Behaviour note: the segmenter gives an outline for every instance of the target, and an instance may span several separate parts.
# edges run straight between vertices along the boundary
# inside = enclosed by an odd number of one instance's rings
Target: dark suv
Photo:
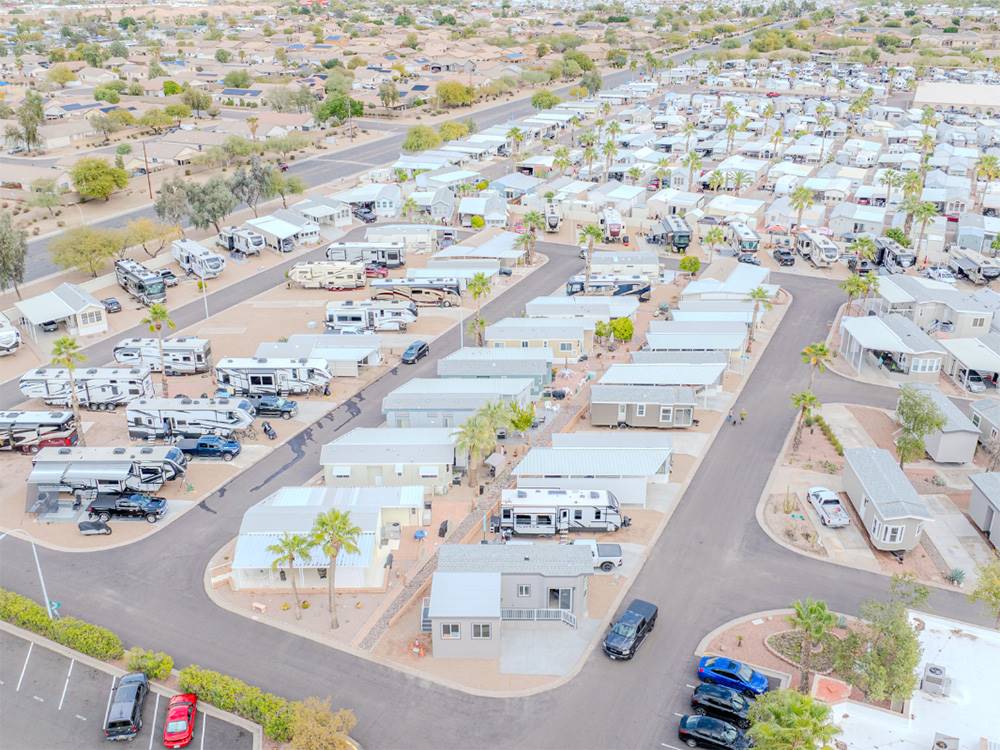
[[[743,694],[732,688],[721,685],[706,683],[702,683],[697,687],[692,695],[690,703],[693,713],[720,719],[742,729],[748,728],[750,723],[748,716],[752,701]]]
[[[142,727],[142,713],[145,700],[149,690],[148,680],[142,672],[123,675],[113,689],[104,728],[106,739],[113,741],[130,741],[138,735]]]
[[[627,609],[613,625],[602,643],[602,647],[607,656],[614,660],[626,660],[631,659],[647,635],[654,629],[658,611],[656,605],[637,599],[629,604]]]
[[[429,347],[427,343],[421,340],[418,340],[411,343],[402,355],[401,360],[402,364],[415,364],[421,358],[429,355]]]
[[[366,224],[373,223],[378,219],[375,213],[371,208],[363,207],[359,207],[354,209],[353,213],[356,218]]]
[[[255,408],[257,416],[266,417],[279,417],[283,419],[291,419],[297,412],[297,403],[296,401],[273,395],[266,395],[257,397],[249,397],[248,399]]]
[[[95,518],[106,523],[112,516],[137,517],[144,517],[150,523],[156,523],[166,512],[166,499],[140,493],[134,493],[126,495],[100,495],[88,506],[87,511],[91,519]]]
[[[779,266],[794,266],[795,262],[794,254],[790,250],[782,248],[778,248],[773,251],[772,256]]]

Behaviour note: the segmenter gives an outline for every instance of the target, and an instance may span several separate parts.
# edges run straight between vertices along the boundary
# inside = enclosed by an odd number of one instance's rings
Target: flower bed
[[[768,636],[765,640],[765,644],[770,651],[783,660],[796,667],[801,669],[800,661],[802,650],[802,633],[792,630],[786,630]],[[810,665],[810,670],[817,673],[826,675],[831,673],[833,669],[833,659],[838,639],[832,635],[828,635],[821,641],[822,649],[813,653]]]

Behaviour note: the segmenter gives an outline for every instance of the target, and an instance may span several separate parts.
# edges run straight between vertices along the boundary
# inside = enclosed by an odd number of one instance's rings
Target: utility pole
[[[142,140],[142,145],[144,164],[144,169],[146,177],[149,197],[152,201],[153,197],[153,193],[151,185],[151,179],[149,170],[146,146],[146,142]]]

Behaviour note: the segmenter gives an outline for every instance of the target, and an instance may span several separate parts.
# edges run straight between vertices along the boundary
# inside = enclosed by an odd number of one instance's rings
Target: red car
[[[174,696],[170,698],[167,708],[163,736],[163,745],[168,748],[181,748],[187,746],[193,738],[197,711],[197,695],[188,693]]]
[[[369,278],[384,278],[388,277],[389,272],[386,266],[375,264],[368,264],[365,268],[365,275]]]
[[[769,91],[766,95],[767,98],[776,98],[781,96],[782,95],[778,92],[774,91]]]

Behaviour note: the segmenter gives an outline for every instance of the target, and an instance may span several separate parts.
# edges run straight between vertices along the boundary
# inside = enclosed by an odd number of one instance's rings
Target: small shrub
[[[311,604],[307,601],[302,601],[301,606],[303,610],[309,609],[310,605]]]
[[[126,651],[127,667],[130,671],[141,671],[150,679],[166,679],[170,674],[173,667],[173,658],[163,652],[155,652],[136,647]]]
[[[946,577],[946,580],[954,585],[961,586],[965,580],[966,574],[964,570],[959,568],[955,568],[950,571]]]

